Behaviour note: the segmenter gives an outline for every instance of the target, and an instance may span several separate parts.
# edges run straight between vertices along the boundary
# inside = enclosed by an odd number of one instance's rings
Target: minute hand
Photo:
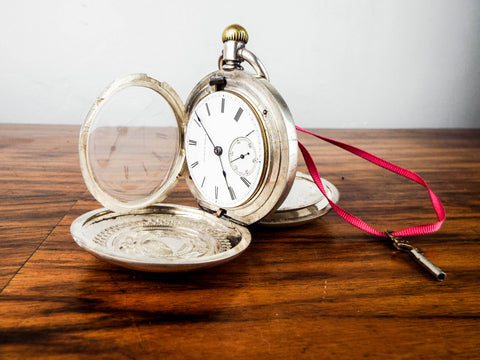
[[[203,124],[203,123],[196,112],[195,111],[196,118],[197,116],[197,121],[200,125],[204,131],[208,138],[214,148],[216,147],[214,143],[206,129]]]
[[[219,158],[222,170],[222,174],[223,174],[226,185],[228,190],[230,191],[230,187],[228,182],[227,175],[225,171],[221,157],[219,155]]]

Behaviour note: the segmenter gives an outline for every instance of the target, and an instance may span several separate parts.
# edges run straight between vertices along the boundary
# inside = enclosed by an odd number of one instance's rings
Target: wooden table
[[[75,217],[100,206],[86,190],[78,164],[77,143],[78,127],[0,125],[0,358],[11,359],[40,358],[137,359],[148,358],[319,359],[334,358],[455,359],[480,357],[480,241],[480,130],[323,130],[323,134],[358,146],[421,174],[443,201],[447,212],[447,220],[439,233],[410,239],[426,252],[427,257],[448,273],[445,282],[436,282],[405,254],[397,252],[385,241],[366,234],[345,223],[333,212],[302,227],[278,230],[251,227],[253,242],[244,254],[230,263],[205,271],[172,275],[144,273],[123,269],[101,261],[79,248],[72,240],[69,227]],[[396,229],[436,220],[426,193],[422,187],[386,172],[329,145],[305,136],[301,136],[316,158],[322,175],[337,186],[341,194],[341,205],[379,229]],[[183,180],[167,202],[196,206]]]

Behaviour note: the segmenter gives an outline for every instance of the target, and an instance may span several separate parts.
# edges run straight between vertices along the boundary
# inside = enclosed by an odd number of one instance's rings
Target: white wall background
[[[307,127],[362,128],[456,127],[480,127],[480,0],[384,0],[318,0],[276,1],[178,0],[174,1],[52,0],[32,1],[2,1],[0,13],[0,123],[27,123],[81,124],[92,102],[105,86],[118,77],[135,72],[145,72],[158,79],[169,82],[184,100],[199,79],[215,69],[221,49],[221,32],[230,23],[240,23],[248,30],[250,37],[248,47],[259,56],[268,68],[273,83],[286,99],[298,124]]]

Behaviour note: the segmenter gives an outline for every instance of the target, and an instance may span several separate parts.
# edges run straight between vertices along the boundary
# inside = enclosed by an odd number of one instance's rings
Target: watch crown
[[[248,34],[246,30],[241,26],[237,24],[233,24],[229,26],[223,31],[222,38],[222,42],[225,42],[229,40],[238,41],[245,43],[249,42],[248,41]]]

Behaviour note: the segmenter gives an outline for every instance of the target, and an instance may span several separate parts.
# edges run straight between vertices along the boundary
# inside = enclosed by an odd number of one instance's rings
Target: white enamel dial
[[[195,107],[191,113],[187,126],[185,138],[186,158],[188,168],[193,181],[200,194],[209,202],[220,208],[231,208],[245,203],[254,195],[262,179],[264,170],[265,154],[264,132],[257,115],[247,102],[235,94],[225,91],[218,91],[203,98]]]

